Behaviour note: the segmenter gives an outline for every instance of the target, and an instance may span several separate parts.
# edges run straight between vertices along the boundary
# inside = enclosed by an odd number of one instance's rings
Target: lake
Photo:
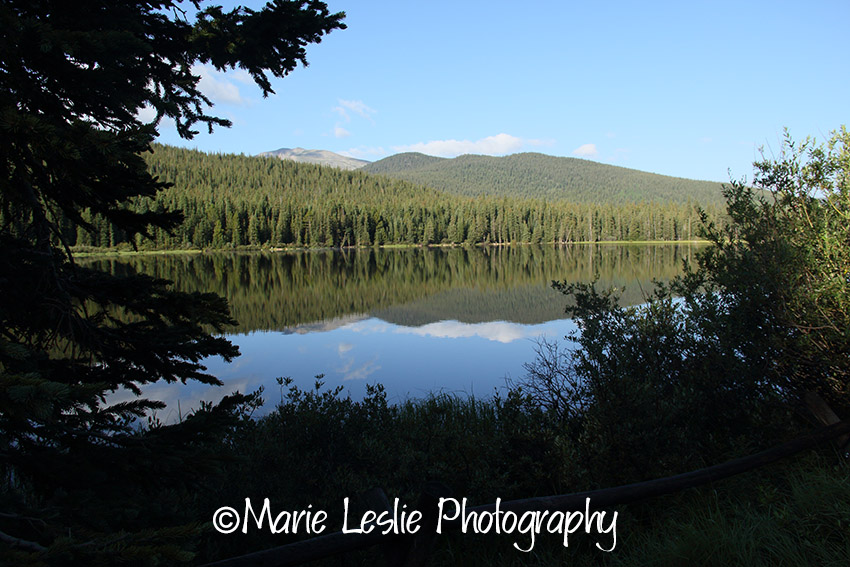
[[[231,391],[251,391],[264,385],[267,409],[281,400],[277,377],[291,377],[300,387],[312,387],[316,375],[323,374],[325,387],[343,386],[345,394],[362,398],[367,384],[383,383],[391,402],[442,392],[488,397],[505,385],[507,379],[522,379],[524,363],[532,361],[538,338],[562,339],[576,328],[563,314],[567,298],[551,288],[551,281],[589,282],[597,275],[601,286],[621,289],[623,304],[641,303],[654,278],[665,282],[681,272],[683,258],[694,260],[699,244],[639,245],[585,245],[555,247],[408,248],[118,256],[83,260],[83,264],[116,274],[139,272],[172,280],[178,290],[214,292],[227,298],[238,324],[228,336],[243,353],[230,364],[216,358],[205,361],[209,371],[225,383],[224,389],[195,384],[154,384],[145,389],[146,396],[165,401],[170,407],[161,417],[165,422],[198,405],[200,400],[215,401]]]

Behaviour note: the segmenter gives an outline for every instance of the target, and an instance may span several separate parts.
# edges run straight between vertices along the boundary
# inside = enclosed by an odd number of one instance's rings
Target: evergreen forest
[[[489,196],[467,197],[439,191],[405,181],[366,173],[271,158],[207,153],[155,144],[153,153],[145,155],[150,173],[171,186],[152,197],[136,198],[127,205],[136,213],[182,211],[183,222],[171,232],[155,228],[152,239],[132,238],[102,217],[85,210],[81,217],[96,228],[95,232],[66,222],[66,240],[73,246],[106,247],[134,244],[141,248],[172,248],[283,247],[341,247],[387,245],[550,243],[614,241],[679,241],[696,239],[701,214],[694,204],[682,202],[617,202],[605,200],[576,202],[525,197]],[[710,218],[721,218],[721,208],[709,202],[703,205]]]

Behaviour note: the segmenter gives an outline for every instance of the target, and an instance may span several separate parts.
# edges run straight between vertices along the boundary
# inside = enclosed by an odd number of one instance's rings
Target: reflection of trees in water
[[[178,290],[214,292],[228,299],[240,333],[258,330],[283,330],[292,326],[355,314],[371,314],[398,324],[417,325],[448,319],[474,322],[502,320],[531,324],[563,317],[563,297],[549,288],[551,280],[590,281],[598,273],[600,285],[627,289],[622,298],[626,304],[641,302],[641,288],[650,290],[652,279],[667,280],[679,273],[682,261],[694,252],[696,245],[576,245],[565,247],[532,247],[365,249],[270,253],[229,253],[141,256],[89,259],[86,264],[116,274],[140,272],[174,281]]]

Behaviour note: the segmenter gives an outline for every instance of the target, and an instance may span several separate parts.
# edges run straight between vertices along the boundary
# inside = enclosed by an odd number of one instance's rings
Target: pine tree
[[[210,102],[199,89],[192,65],[209,64],[219,70],[240,67],[252,77],[265,95],[272,93],[268,74],[281,78],[305,60],[305,46],[341,25],[342,14],[330,14],[323,2],[272,1],[262,10],[207,8],[192,17],[183,10],[189,5],[200,11],[201,1],[104,2],[87,0],[7,0],[0,4],[0,204],[4,220],[0,230],[0,465],[3,480],[0,486],[0,553],[12,563],[68,564],[169,563],[192,558],[184,546],[196,529],[168,528],[180,516],[176,505],[163,497],[163,487],[178,488],[196,480],[194,471],[213,465],[215,458],[204,451],[204,438],[235,422],[250,397],[227,397],[218,406],[205,406],[179,424],[139,431],[132,422],[162,404],[139,397],[126,403],[110,403],[106,397],[120,387],[139,394],[143,385],[160,380],[218,383],[199,362],[206,356],[235,357],[239,351],[224,338],[210,334],[232,323],[224,300],[214,295],[177,293],[164,281],[141,276],[120,278],[76,266],[66,236],[99,231],[110,245],[121,235],[134,243],[139,235],[156,235],[172,244],[183,238],[174,232],[181,215],[159,208],[135,213],[128,203],[153,196],[166,186],[148,172],[142,153],[150,151],[160,118],[171,118],[181,136],[191,139],[196,125],[229,126],[228,121],[207,114]],[[138,117],[145,107],[155,110],[158,119],[146,124]]]

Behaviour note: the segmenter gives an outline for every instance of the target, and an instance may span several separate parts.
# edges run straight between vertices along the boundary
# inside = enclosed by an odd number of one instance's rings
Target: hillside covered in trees
[[[344,247],[399,244],[560,243],[591,241],[693,240],[700,222],[695,205],[683,203],[576,202],[490,196],[469,197],[449,194],[406,181],[370,174],[284,160],[202,152],[159,145],[146,157],[151,174],[173,185],[153,198],[138,198],[130,206],[135,212],[181,210],[185,219],[172,235],[156,228],[152,245],[158,248],[220,248],[236,246]],[[127,242],[126,236],[103,220],[83,211],[83,218],[97,228],[94,233],[68,225],[67,240],[77,246],[111,247]],[[147,248],[152,244],[137,236],[136,244]],[[719,208],[708,205],[710,215],[719,216]]]
[[[534,198],[555,201],[601,204],[606,203],[681,203],[717,204],[723,202],[721,184],[666,176],[574,158],[548,156],[540,153],[523,153],[500,157],[477,155],[463,155],[452,159],[440,158],[417,153],[402,153],[365,165],[363,171],[405,180],[455,194],[471,196],[485,195]]]

